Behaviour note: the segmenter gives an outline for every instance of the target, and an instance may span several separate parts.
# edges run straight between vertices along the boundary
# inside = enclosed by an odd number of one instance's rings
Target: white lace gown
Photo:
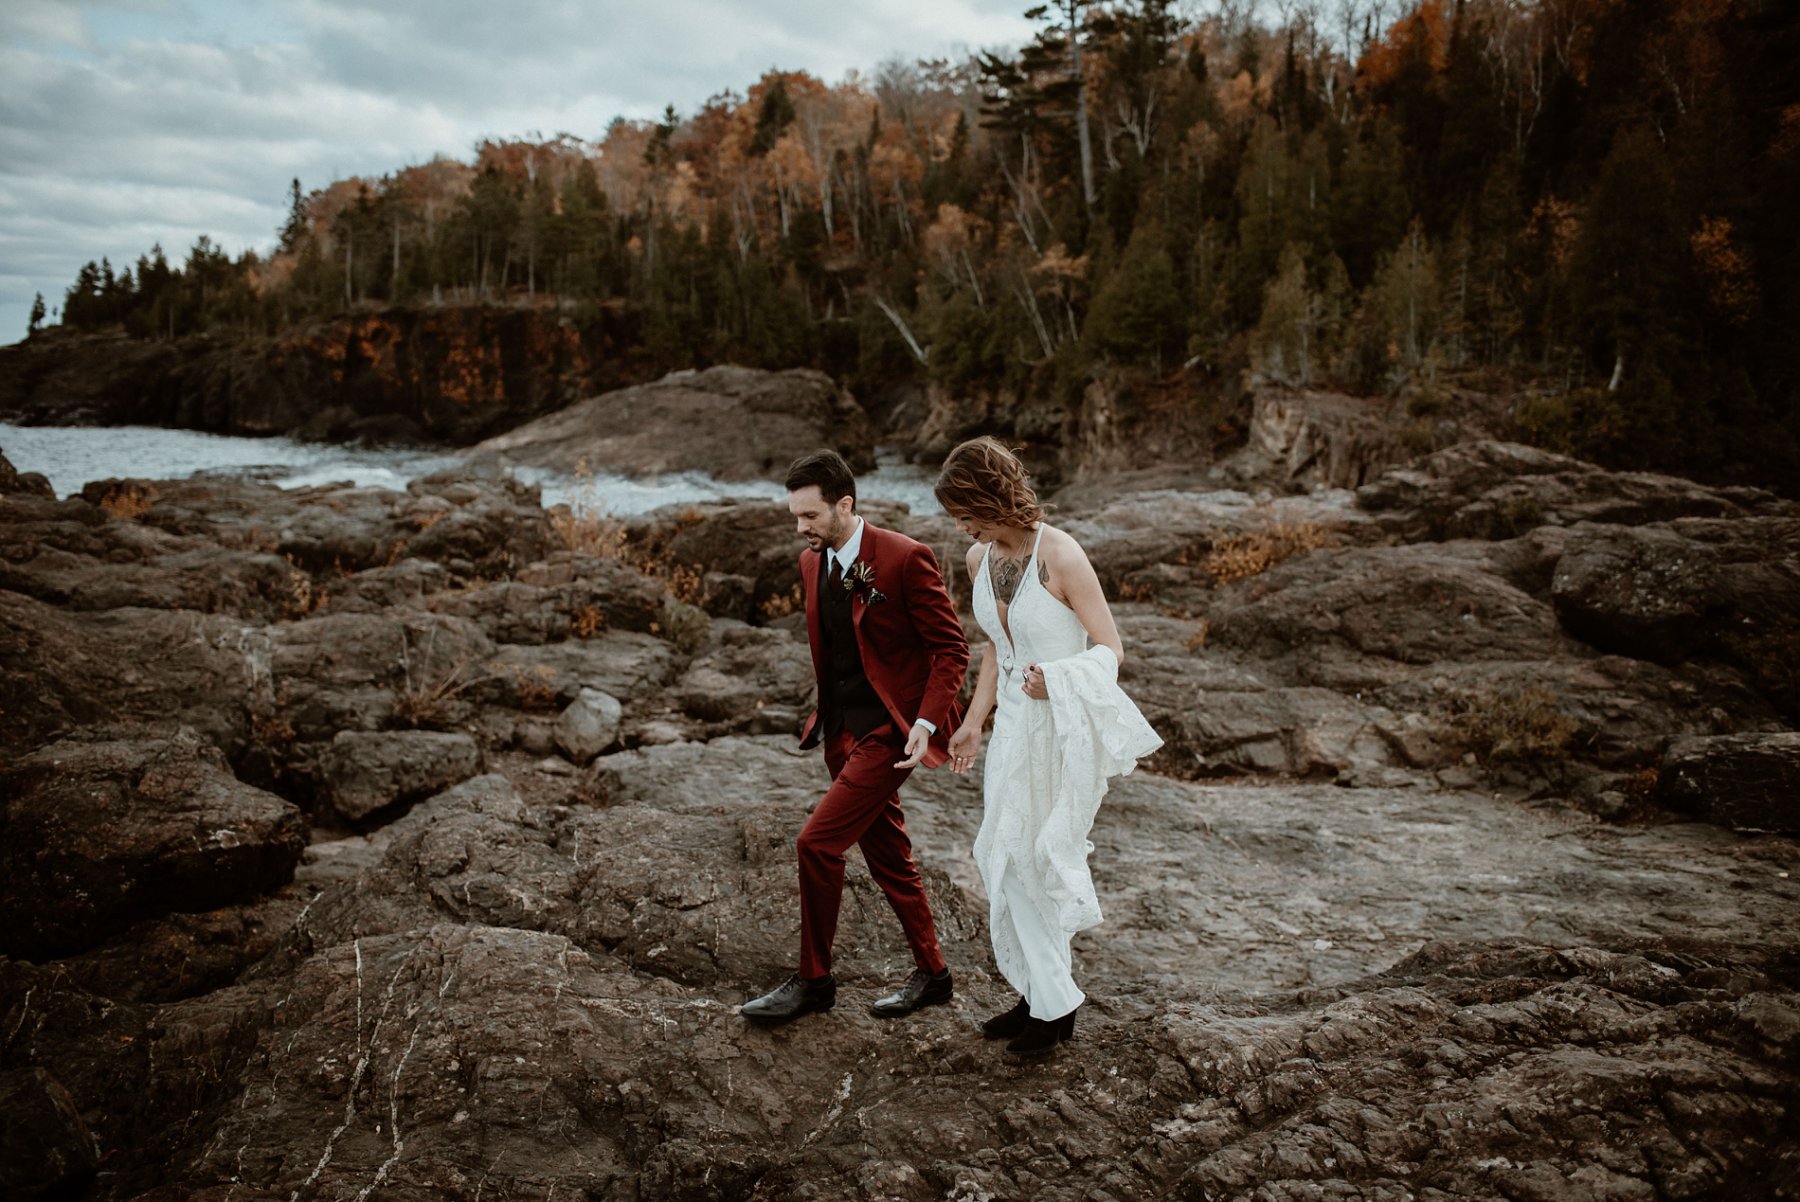
[[[1045,589],[1037,574],[1041,523],[1023,577],[1002,621],[984,553],[974,584],[974,615],[994,647],[998,672],[994,724],[984,764],[984,817],[973,850],[990,901],[990,928],[998,967],[1040,1020],[1062,1017],[1085,1000],[1072,975],[1071,938],[1078,931],[1099,924],[1102,916],[1086,861],[1093,845],[1086,839],[1110,777],[1127,772],[1162,741],[1116,684],[1116,662],[1107,648],[1089,649],[1085,628],[1072,610]],[[1034,700],[1021,692],[1024,670],[1033,663],[1043,669],[1051,701]]]

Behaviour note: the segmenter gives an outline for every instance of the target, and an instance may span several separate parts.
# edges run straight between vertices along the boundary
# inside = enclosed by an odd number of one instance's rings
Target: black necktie
[[[841,564],[836,555],[830,557],[830,585],[833,590],[841,589],[843,581],[843,576]]]

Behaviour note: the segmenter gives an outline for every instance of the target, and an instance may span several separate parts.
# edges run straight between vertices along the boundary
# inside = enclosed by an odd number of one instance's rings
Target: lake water
[[[59,496],[70,496],[92,481],[116,478],[178,479],[202,472],[260,479],[288,489],[343,481],[402,490],[410,480],[459,464],[462,457],[449,450],[362,450],[276,437],[256,439],[153,427],[25,427],[0,424],[0,449],[17,470],[43,472]],[[533,469],[516,469],[518,478],[541,486],[545,505],[566,501],[599,502],[609,514],[640,514],[667,504],[697,502],[731,497],[782,500],[786,495],[778,481],[723,482],[696,472],[633,479],[599,473],[587,481]],[[866,498],[903,501],[916,513],[939,513],[926,470],[879,452],[877,469],[859,477],[859,493]]]

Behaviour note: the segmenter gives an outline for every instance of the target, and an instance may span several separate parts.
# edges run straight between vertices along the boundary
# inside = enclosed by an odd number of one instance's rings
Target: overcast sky
[[[1018,47],[1030,34],[1017,0],[438,0],[0,0],[0,344],[23,338],[34,292],[56,309],[82,263],[109,255],[115,268],[130,266],[157,241],[177,263],[202,232],[231,252],[272,248],[293,177],[308,191],[349,175],[380,175],[443,153],[466,160],[480,138],[565,133],[597,140],[614,117],[655,118],[670,102],[687,115],[717,91],[742,91],[769,68],[802,69],[835,84],[852,68],[870,74],[888,56],[927,57],[983,47]]]

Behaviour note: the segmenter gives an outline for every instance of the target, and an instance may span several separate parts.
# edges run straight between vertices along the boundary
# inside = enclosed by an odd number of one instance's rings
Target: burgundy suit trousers
[[[912,770],[892,767],[905,757],[903,737],[890,722],[859,738],[846,729],[827,736],[824,750],[832,784],[798,835],[798,865],[801,900],[801,948],[799,976],[810,980],[831,973],[832,951],[842,897],[846,851],[859,844],[872,877],[886,895],[900,921],[919,968],[934,973],[945,968],[925,891],[914,862],[897,791]]]

